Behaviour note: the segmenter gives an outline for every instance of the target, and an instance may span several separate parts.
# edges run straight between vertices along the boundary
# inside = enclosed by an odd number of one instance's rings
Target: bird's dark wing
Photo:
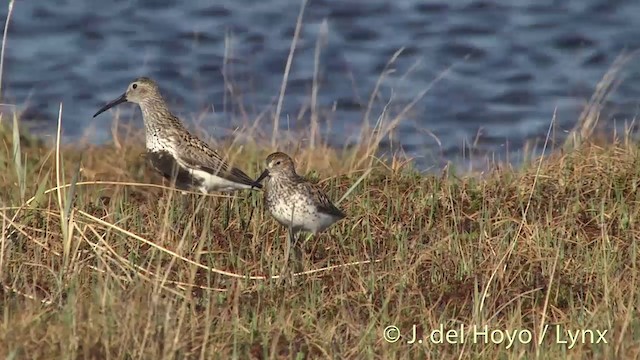
[[[197,180],[192,177],[185,169],[181,167],[171,153],[165,150],[161,151],[149,151],[144,154],[149,166],[168,180],[175,181],[175,187],[182,189],[189,189],[190,187],[199,185]]]
[[[340,219],[346,217],[346,214],[335,206],[331,201],[327,195],[318,186],[305,181],[298,184],[299,187],[304,187],[303,191],[310,193],[314,199],[318,201],[318,208],[321,212],[335,217]]]

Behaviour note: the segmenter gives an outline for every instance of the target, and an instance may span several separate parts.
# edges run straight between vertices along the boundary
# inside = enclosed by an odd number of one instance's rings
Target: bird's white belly
[[[297,231],[301,230],[316,233],[324,230],[336,220],[329,215],[323,214],[317,211],[315,207],[305,201],[295,201],[300,199],[295,198],[290,201],[277,200],[271,212],[273,217],[280,223]]]
[[[199,188],[200,191],[204,193],[208,193],[212,191],[221,192],[231,192],[240,189],[248,189],[251,187],[248,185],[242,184],[227,180],[223,178],[209,173],[201,170],[189,170],[192,176],[196,177],[202,180],[202,184]]]

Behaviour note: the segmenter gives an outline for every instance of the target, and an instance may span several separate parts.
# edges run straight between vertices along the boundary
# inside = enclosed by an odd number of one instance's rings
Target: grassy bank
[[[23,139],[17,147],[11,130],[4,129],[0,145],[0,195],[2,224],[0,260],[1,295],[0,356],[18,359],[88,358],[266,358],[534,358],[636,358],[640,351],[638,264],[639,162],[635,144],[617,143],[602,146],[586,143],[571,151],[556,154],[518,170],[498,169],[481,178],[451,174],[421,175],[399,161],[380,162],[357,151],[345,153],[288,149],[296,157],[300,172],[321,183],[333,199],[340,199],[357,180],[363,179],[340,204],[350,217],[304,245],[303,273],[283,278],[285,232],[263,211],[261,193],[244,192],[232,197],[183,195],[159,185],[163,182],[145,167],[139,140],[79,150],[72,145],[56,149]],[[256,176],[269,149],[249,146],[234,150],[236,164]],[[435,344],[428,338],[442,323],[444,330],[465,328],[464,341],[449,338],[458,344]],[[569,331],[592,330],[594,342],[604,330],[606,343],[592,343],[589,331],[569,350]],[[404,337],[393,343],[384,340],[383,330],[396,325]],[[492,330],[518,333],[513,345]],[[414,324],[424,343],[408,344]],[[11,154],[19,147],[20,158],[17,162]],[[483,331],[487,325],[488,338],[473,330]]]

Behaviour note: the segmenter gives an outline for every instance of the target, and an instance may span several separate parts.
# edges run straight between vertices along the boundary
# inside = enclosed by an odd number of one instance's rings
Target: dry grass
[[[369,172],[341,204],[350,217],[305,245],[304,273],[282,278],[285,231],[264,213],[260,193],[241,193],[234,197],[185,195],[157,185],[163,182],[148,170],[139,155],[144,149],[124,139],[119,146],[88,147],[82,153],[72,146],[55,150],[5,129],[0,144],[0,192],[2,227],[0,262],[2,325],[0,329],[0,354],[16,358],[381,358],[519,358],[523,357],[616,358],[637,357],[640,349],[638,265],[639,161],[634,143],[598,145],[586,142],[570,152],[558,153],[521,170],[496,170],[480,178],[446,173],[426,176],[397,164],[402,162],[350,161],[363,151],[343,153],[297,149],[298,169],[317,169],[310,177],[320,181],[334,199],[339,199],[365,172]],[[445,330],[464,326],[467,338],[463,344],[407,344],[413,323],[421,337],[443,324]],[[491,330],[530,331],[531,343],[473,343],[472,326],[486,326]],[[571,350],[556,341],[556,325],[563,330],[606,330],[606,344],[579,341]],[[234,152],[239,166],[255,176],[267,151],[248,146]],[[391,324],[399,327],[405,336],[396,343],[385,342],[382,331]],[[57,183],[67,184],[57,194]],[[14,148],[22,159],[15,162]],[[62,170],[58,179],[56,162]]]

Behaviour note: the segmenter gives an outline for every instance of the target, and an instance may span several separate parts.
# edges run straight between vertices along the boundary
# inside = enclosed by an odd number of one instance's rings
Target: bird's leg
[[[300,243],[300,233],[293,230],[294,229],[289,229],[289,240],[290,246],[293,251],[293,259],[295,263],[295,272],[303,272],[303,267],[304,255],[302,249],[303,243]]]
[[[245,198],[245,199],[249,206],[250,210],[249,216],[245,223],[245,221],[243,221],[242,217],[240,218],[242,227],[243,229],[243,233],[246,233],[253,217],[255,208],[254,206],[251,206],[251,199],[249,198]]]
[[[288,269],[290,253],[292,241],[292,229],[288,227],[287,239],[285,243],[284,256],[284,264],[281,271],[280,276],[278,280],[278,284],[280,285],[288,281],[293,281],[293,272]]]
[[[180,188],[175,185],[175,181],[171,181],[169,186],[173,188],[173,189],[178,190],[179,196],[176,196],[174,201],[178,203],[182,210],[188,212],[188,213],[192,213],[191,202],[191,198],[188,193],[184,189]]]
[[[229,226],[231,215],[231,211],[232,207],[231,202],[233,199],[226,198],[224,202],[224,212],[225,216],[223,218],[223,227],[225,230]]]
[[[241,225],[243,226],[245,231],[247,231],[252,220],[254,215],[254,211],[256,210],[257,206],[257,202],[254,203],[254,195],[255,197],[253,190],[246,195],[241,197],[237,197],[239,200],[238,215],[241,221]],[[243,214],[241,206],[247,207],[248,206],[250,210],[248,217],[244,217],[246,220],[243,220]]]
[[[315,261],[316,259],[315,258],[317,250],[318,244],[317,237],[318,239],[318,234],[314,233],[307,235],[304,242],[306,244],[309,240],[313,238],[312,246],[311,246],[309,254],[311,261]]]
[[[291,251],[291,247],[293,242],[293,237],[292,233],[293,233],[291,228],[288,228],[287,236],[287,240],[285,244],[285,268],[290,258]]]

